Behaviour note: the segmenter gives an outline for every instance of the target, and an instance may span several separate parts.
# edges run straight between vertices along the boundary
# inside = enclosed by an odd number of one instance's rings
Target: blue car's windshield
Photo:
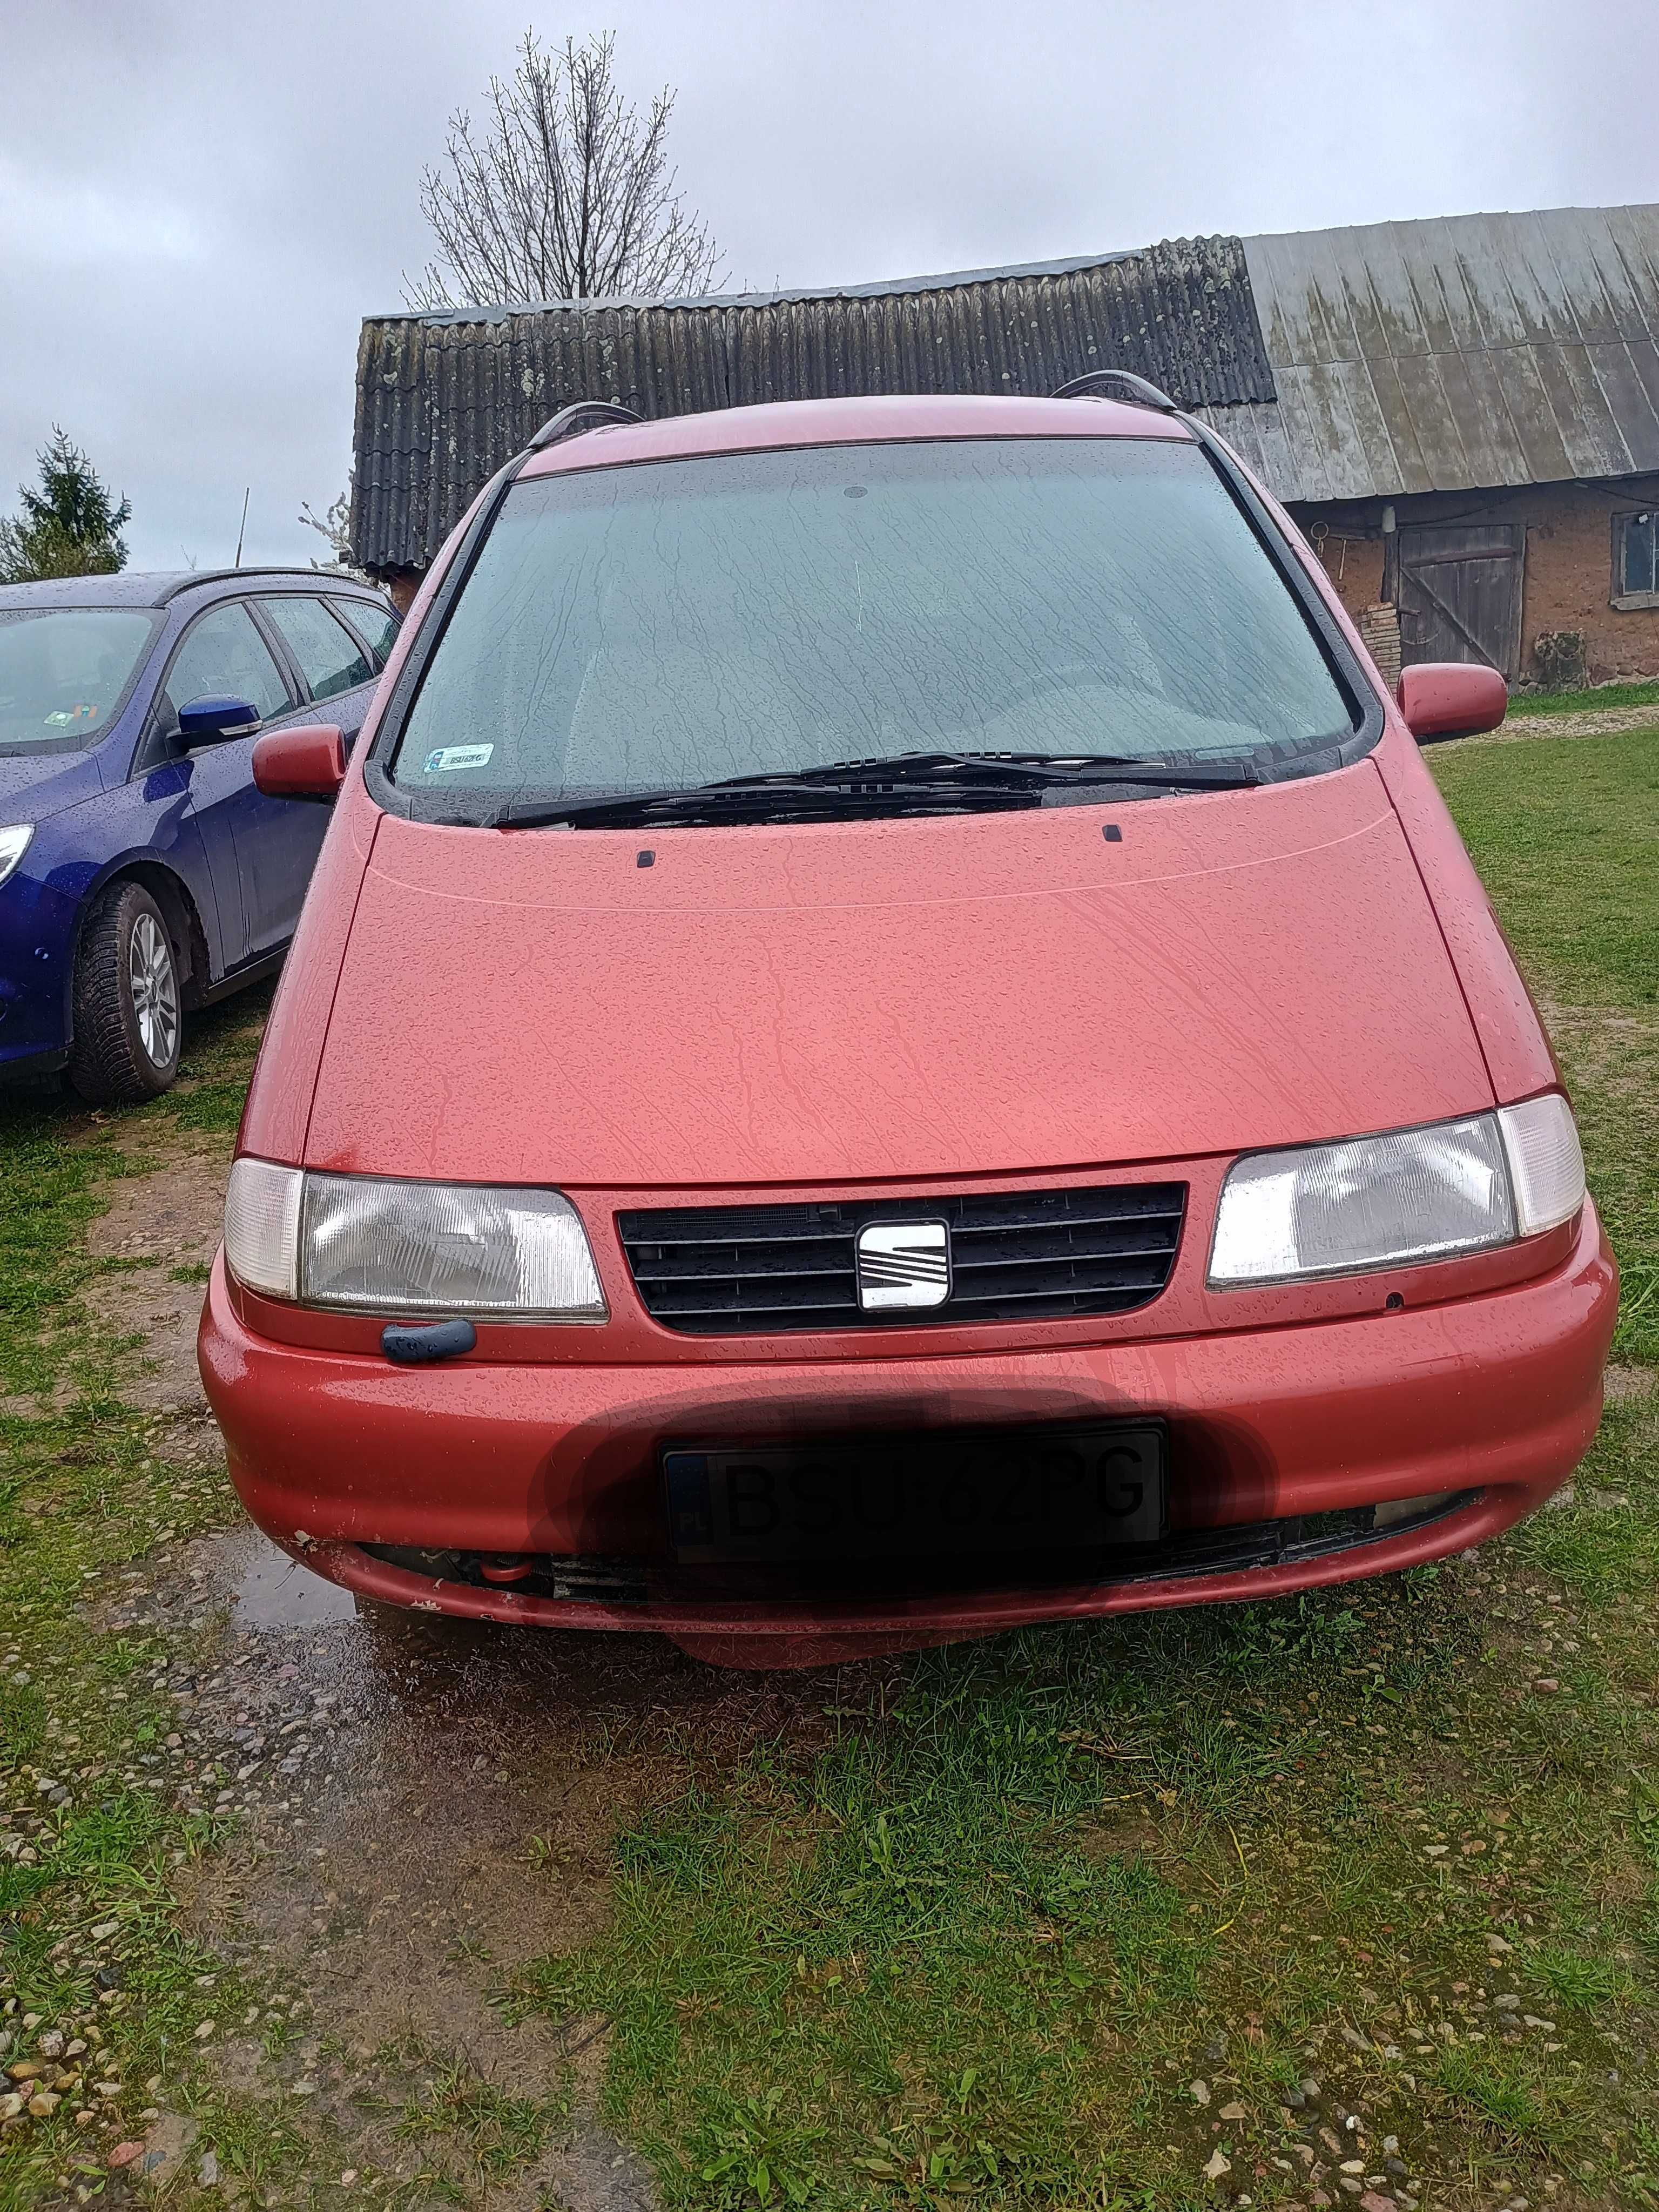
[[[155,614],[142,609],[60,606],[0,608],[0,754],[83,749],[103,735],[118,708],[155,629]]]

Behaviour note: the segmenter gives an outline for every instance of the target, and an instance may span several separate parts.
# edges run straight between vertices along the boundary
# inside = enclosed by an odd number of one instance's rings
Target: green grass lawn
[[[1619,1354],[1659,1361],[1659,731],[1505,746],[1445,747],[1428,755],[1527,975],[1545,1006],[1577,1112],[1591,1179],[1625,1275]]]
[[[228,2169],[261,2181],[285,2136],[192,2080],[179,2061],[203,2012],[198,1976],[212,1973],[218,2006],[240,2000],[234,1977],[182,1934],[173,1896],[181,1872],[217,1840],[213,1824],[174,1814],[143,1777],[142,1760],[172,1723],[155,1684],[167,1655],[155,1639],[90,1632],[82,1610],[118,1568],[164,1541],[227,1522],[232,1503],[223,1474],[170,1465],[161,1425],[122,1402],[131,1348],[95,1328],[78,1295],[98,1270],[131,1263],[88,1260],[82,1235],[114,1182],[164,1157],[179,1127],[211,1123],[210,1102],[245,1091],[253,1050],[246,1003],[198,1024],[180,1091],[138,1114],[93,1117],[33,1092],[0,1093],[0,2035],[18,2035],[0,2067],[29,2056],[25,2018],[70,2022],[88,2050],[60,2069],[75,2080],[51,2118],[0,2120],[0,2207],[6,2211],[104,2187],[107,2141],[75,2128],[74,2108],[94,2102],[94,2075],[119,2080],[127,2093],[112,2106],[131,2126],[162,2083],[224,2141]]]
[[[1540,692],[1517,691],[1512,695],[1512,711],[1520,715],[1573,714],[1659,703],[1659,683],[1641,681],[1573,691]]]
[[[1359,2203],[1363,2192],[1437,2208],[1659,2205],[1659,1735],[1653,1656],[1659,1637],[1659,1337],[1644,1299],[1659,1243],[1655,740],[1619,738],[1440,750],[1433,763],[1558,1036],[1578,1105],[1594,1182],[1626,1266],[1623,1387],[1570,1505],[1549,1510],[1472,1560],[1291,1601],[1042,1631],[825,1677],[820,1729],[723,1757],[689,1745],[675,1788],[617,1837],[611,1921],[586,1948],[538,1961],[501,1993],[505,2005],[610,2021],[604,2117],[654,2160],[669,2207],[1034,2205],[1069,2212]],[[1,1972],[17,2010],[96,2009],[82,1933],[100,1913],[124,1915],[124,1982],[100,2014],[132,2080],[169,2069],[168,2100],[198,2107],[228,2182],[263,2205],[315,2193],[301,2154],[198,2090],[178,2050],[198,1960],[168,1906],[177,1868],[216,1842],[120,1780],[134,1741],[166,1721],[147,1686],[155,1655],[88,1629],[79,1593],[158,1534],[234,1517],[227,1490],[175,1480],[120,1395],[121,1356],[86,1327],[80,1230],[131,1149],[15,1105],[0,1109],[0,1389],[58,1389],[60,1403],[0,1416],[0,1617],[7,1625],[0,1783],[33,1863],[0,1859]],[[0,2205],[58,2202],[61,2177],[93,2189],[64,2110],[0,2139]],[[137,1118],[147,1148],[232,1115],[246,1059],[225,1030],[198,1056],[198,1088]],[[100,1783],[57,1811],[35,1790],[71,1753]]]

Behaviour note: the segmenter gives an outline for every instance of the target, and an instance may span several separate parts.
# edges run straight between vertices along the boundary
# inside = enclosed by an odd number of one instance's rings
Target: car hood
[[[86,752],[69,751],[43,754],[0,755],[0,824],[18,821],[37,822],[104,788],[96,757]]]
[[[310,1164],[343,1171],[605,1187],[795,1184],[1014,1172],[1224,1152],[1423,1121],[1492,1103],[1486,1070],[1431,905],[1381,780],[1370,761],[1340,774],[1237,793],[954,817],[638,833],[466,830],[382,818],[363,880],[325,1038],[305,1152]]]

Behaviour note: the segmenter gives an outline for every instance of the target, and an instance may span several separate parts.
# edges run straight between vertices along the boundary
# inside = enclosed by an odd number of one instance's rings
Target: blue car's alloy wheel
[[[136,1103],[167,1090],[177,1075],[180,1044],[182,995],[178,959],[165,918],[150,894],[137,882],[123,879],[106,887],[87,922],[77,955],[74,989],[74,1030],[69,1068],[70,1084],[82,1097],[94,1103]]]
[[[141,1042],[149,1059],[157,1068],[166,1068],[177,1056],[179,1022],[179,993],[171,951],[160,921],[149,914],[140,914],[133,927],[128,950],[129,987]]]

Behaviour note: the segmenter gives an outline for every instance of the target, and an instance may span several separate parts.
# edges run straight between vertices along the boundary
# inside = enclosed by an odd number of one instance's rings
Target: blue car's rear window
[[[58,605],[0,609],[0,753],[82,749],[100,739],[113,720],[154,635],[159,617],[148,610]]]

